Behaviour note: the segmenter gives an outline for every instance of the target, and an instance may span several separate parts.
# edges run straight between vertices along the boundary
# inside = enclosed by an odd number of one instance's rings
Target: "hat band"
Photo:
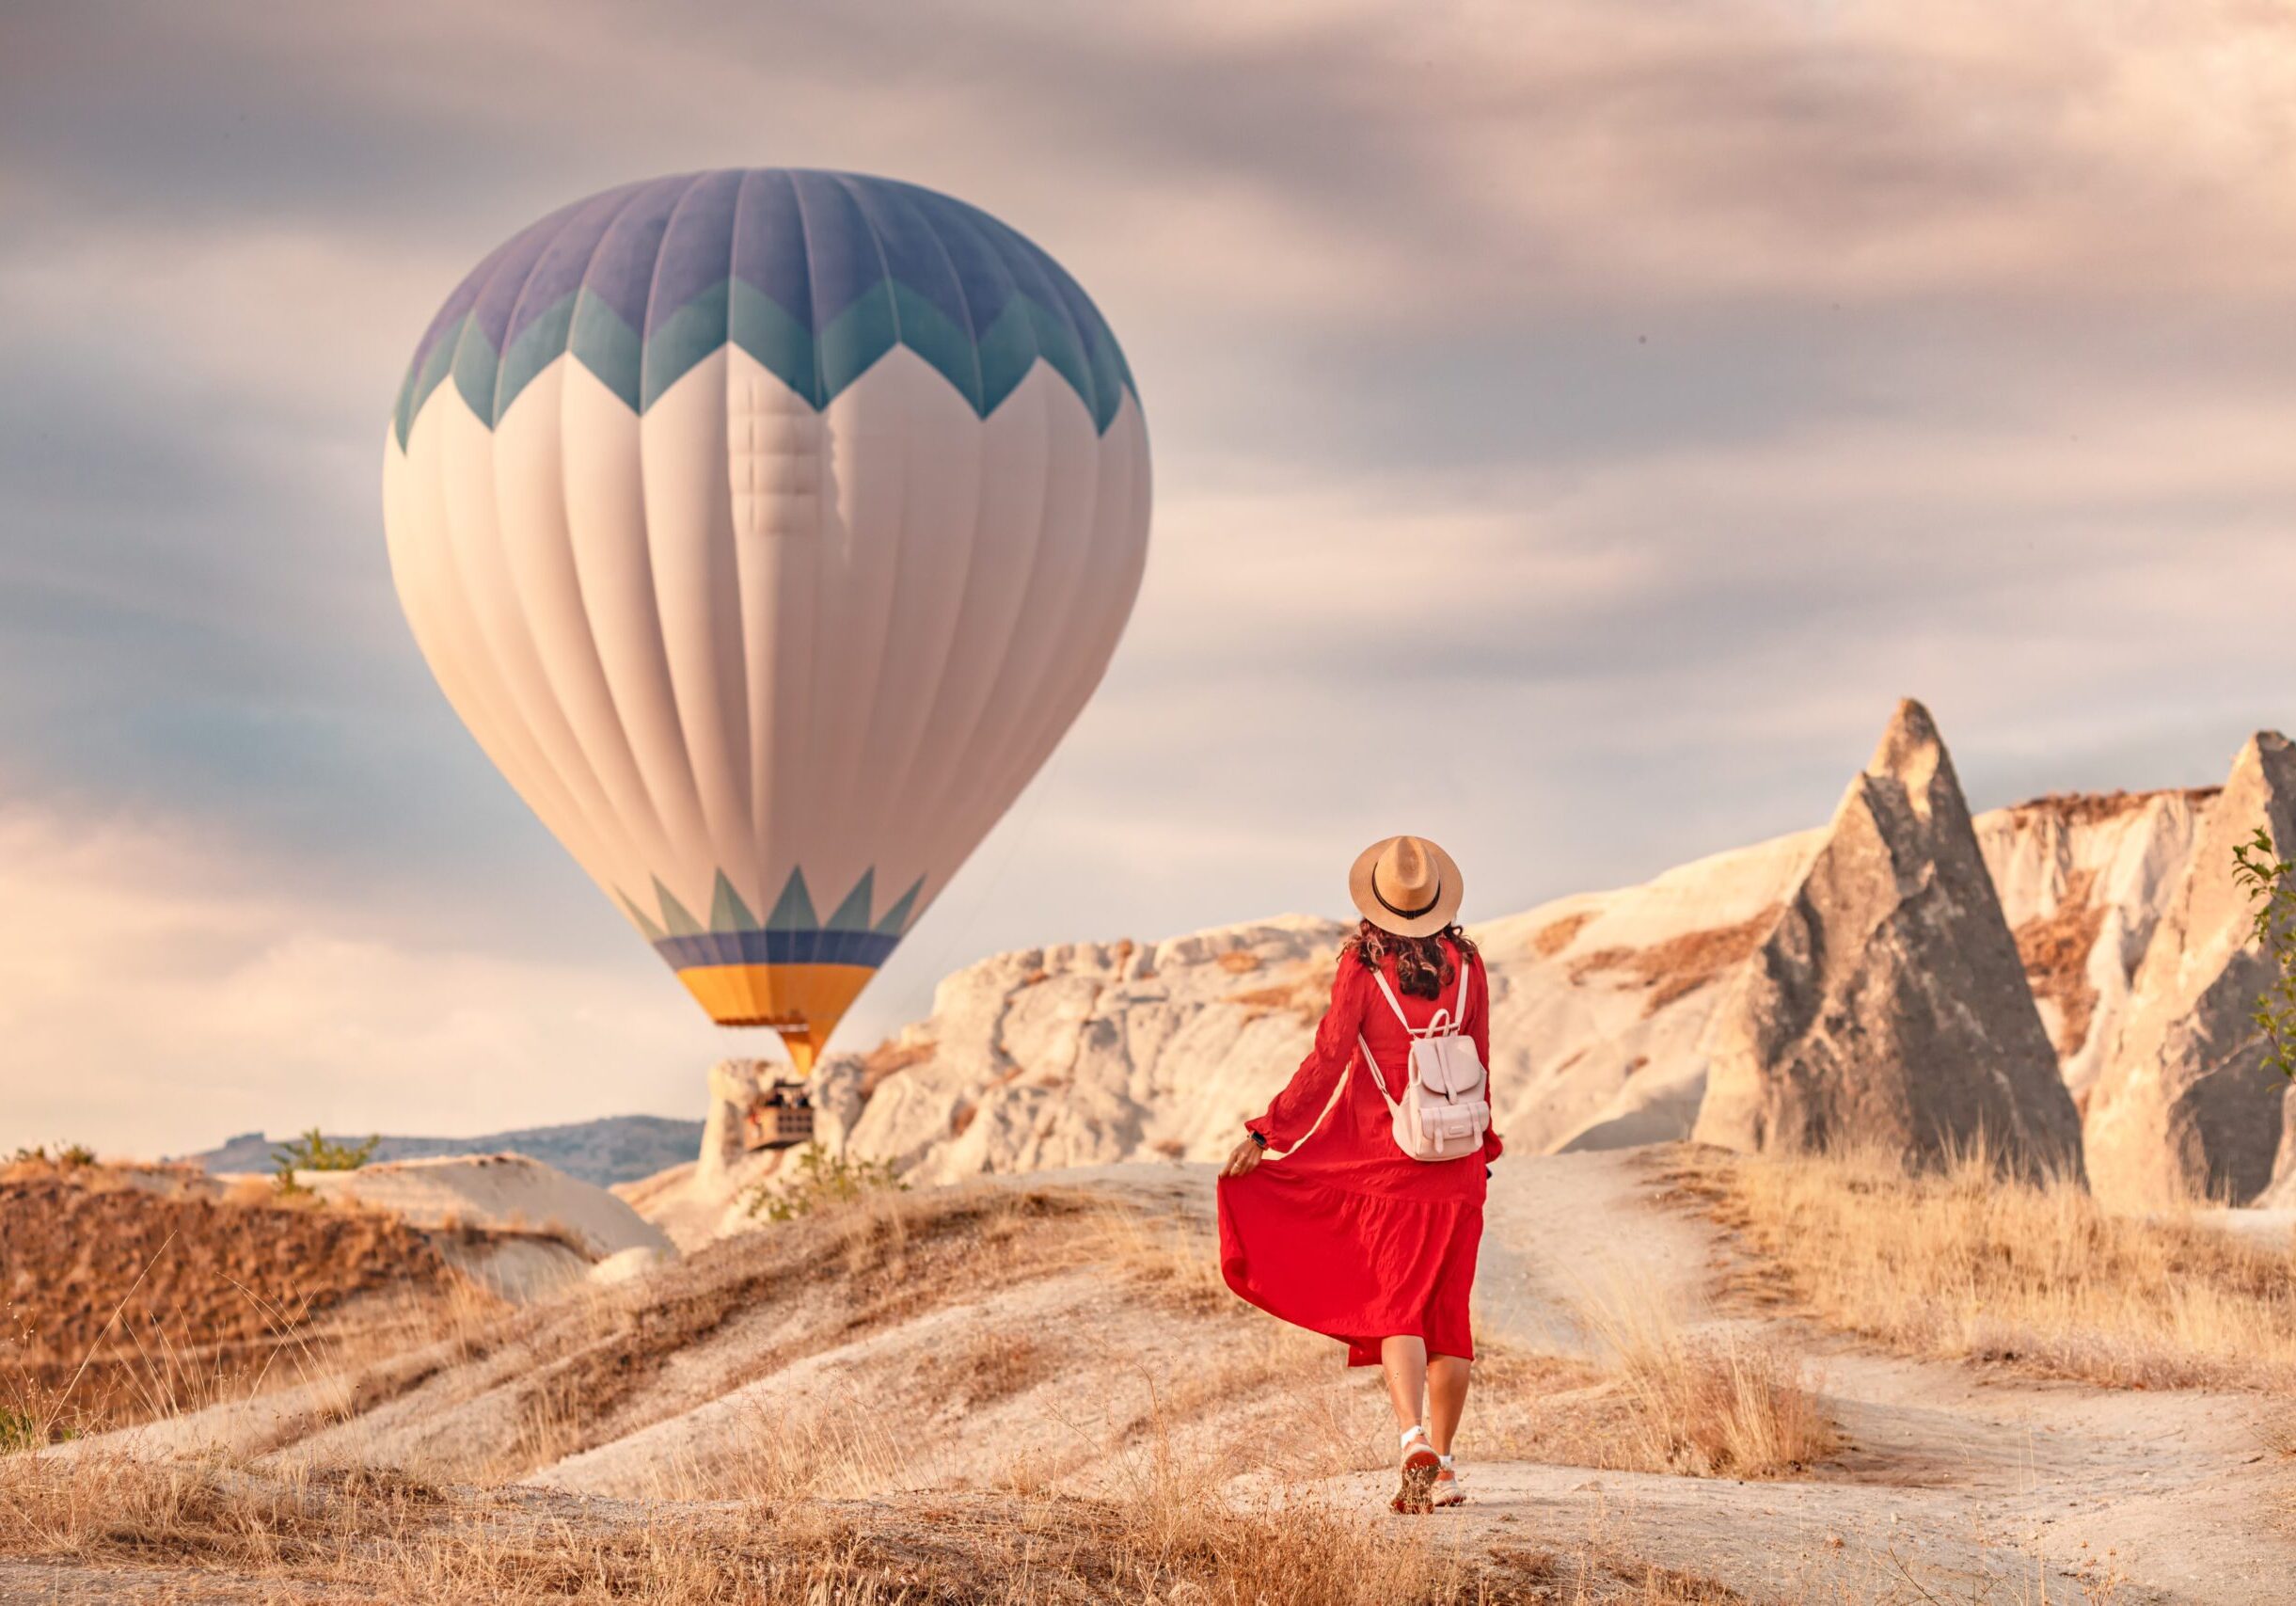
[[[1437,879],[1433,894],[1426,903],[1416,909],[1402,909],[1391,902],[1380,889],[1378,882],[1378,866],[1374,864],[1371,870],[1370,884],[1373,896],[1385,910],[1401,919],[1413,920],[1422,917],[1433,911],[1441,900],[1443,888],[1440,874]]]

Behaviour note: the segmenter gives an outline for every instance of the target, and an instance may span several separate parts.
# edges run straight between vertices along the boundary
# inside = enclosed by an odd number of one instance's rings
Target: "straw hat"
[[[1405,937],[1424,937],[1439,931],[1455,920],[1465,890],[1459,867],[1449,854],[1432,841],[1413,835],[1397,835],[1379,841],[1365,850],[1354,862],[1349,876],[1351,898],[1363,915],[1383,930]]]

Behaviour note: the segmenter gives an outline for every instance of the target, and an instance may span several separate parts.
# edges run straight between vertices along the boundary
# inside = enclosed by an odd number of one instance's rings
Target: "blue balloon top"
[[[1071,385],[1103,433],[1133,382],[1116,340],[1085,292],[1040,248],[985,213],[930,190],[879,178],[799,169],[735,169],[653,179],[610,190],[551,214],[497,248],[449,296],[417,347],[393,414],[401,447],[423,402],[451,375],[472,410],[491,426],[535,374],[562,353],[570,353],[640,413],[693,365],[726,343],[736,343],[820,408],[895,345],[906,345],[936,369],[986,418],[1041,358]]]

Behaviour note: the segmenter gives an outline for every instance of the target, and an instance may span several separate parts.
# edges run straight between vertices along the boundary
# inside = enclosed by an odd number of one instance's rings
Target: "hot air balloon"
[[[393,580],[419,646],[454,709],[514,787],[720,1024],[776,1028],[803,1073],[854,999],[1056,745],[1100,679],[1138,592],[1151,501],[1145,421],[1122,352],[1088,296],[1046,253],[982,211],[910,184],[827,171],[722,170],[641,182],[566,206],[508,240],[454,289],[417,345],[388,432],[383,497]]]

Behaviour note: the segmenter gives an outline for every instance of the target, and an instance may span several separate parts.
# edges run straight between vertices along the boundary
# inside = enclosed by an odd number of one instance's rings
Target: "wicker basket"
[[[788,1148],[811,1142],[815,1136],[815,1113],[805,1083],[776,1081],[755,1098],[744,1115],[744,1146],[751,1151]]]

